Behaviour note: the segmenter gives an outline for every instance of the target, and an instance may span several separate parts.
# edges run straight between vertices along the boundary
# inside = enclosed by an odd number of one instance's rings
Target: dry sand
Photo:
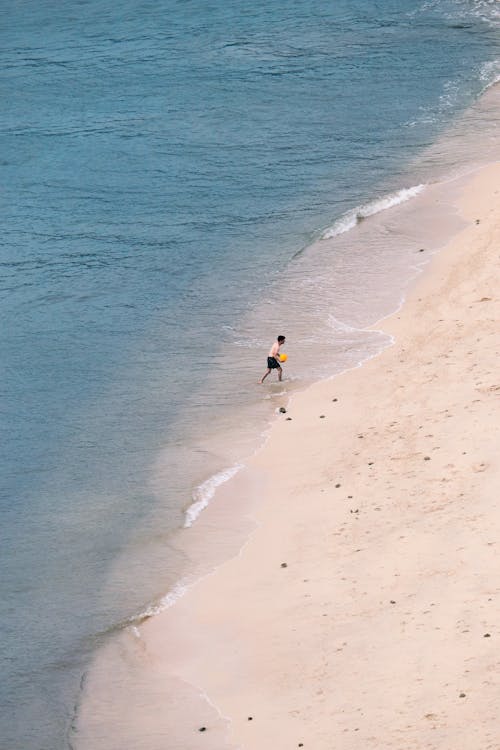
[[[314,386],[293,398],[286,415],[278,417],[266,446],[248,463],[248,471],[259,478],[260,497],[252,512],[258,525],[241,552],[199,583],[172,608],[141,626],[141,648],[131,660],[143,659],[143,683],[154,684],[154,700],[140,701],[120,721],[133,748],[134,725],[151,732],[149,747],[182,747],[161,733],[162,708],[171,702],[171,684],[161,676],[171,674],[203,691],[227,720],[229,745],[250,750],[385,748],[434,748],[470,750],[500,749],[500,626],[500,493],[498,400],[500,396],[498,274],[500,243],[500,165],[492,165],[461,181],[460,209],[467,226],[434,258],[398,313],[377,326],[395,337],[395,345],[360,368]],[[221,722],[194,712],[188,719],[192,725],[192,747],[208,748],[221,738]],[[244,492],[244,481],[237,478],[226,485],[225,494]]]

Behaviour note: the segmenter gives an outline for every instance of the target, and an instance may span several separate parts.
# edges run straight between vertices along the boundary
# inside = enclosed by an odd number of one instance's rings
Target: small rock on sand
[[[282,406],[282,407],[279,408],[279,412],[282,413],[286,413],[286,408]]]
[[[281,567],[284,568],[288,567],[287,566],[287,564],[288,563],[285,562],[281,563]]]

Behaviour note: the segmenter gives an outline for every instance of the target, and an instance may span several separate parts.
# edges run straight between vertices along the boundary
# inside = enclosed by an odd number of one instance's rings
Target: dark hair
[[[277,338],[278,342],[280,342],[280,343],[285,341],[285,336],[281,335],[280,334]]]

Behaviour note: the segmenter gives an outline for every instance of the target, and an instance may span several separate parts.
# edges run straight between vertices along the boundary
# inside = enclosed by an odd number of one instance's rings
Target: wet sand
[[[432,259],[399,312],[375,326],[394,337],[394,345],[364,365],[294,396],[285,413],[277,418],[265,447],[247,463],[246,470],[224,485],[204,521],[215,524],[237,499],[241,513],[251,513],[254,529],[240,553],[193,586],[176,605],[122,637],[122,671],[113,678],[114,690],[95,669],[81,717],[80,747],[98,747],[104,724],[113,720],[118,731],[103,747],[223,747],[270,750],[299,747],[320,749],[365,747],[486,749],[499,747],[500,660],[495,643],[499,639],[500,603],[499,415],[500,377],[498,370],[499,329],[498,276],[500,237],[500,165],[496,163],[460,180],[456,200],[465,227]],[[175,716],[189,737],[189,743],[172,733]]]

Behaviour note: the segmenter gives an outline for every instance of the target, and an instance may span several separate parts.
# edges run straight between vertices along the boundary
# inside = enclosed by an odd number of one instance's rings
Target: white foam
[[[480,76],[481,81],[485,84],[483,91],[492,86],[500,82],[500,59],[497,59],[484,63],[481,69]]]
[[[185,516],[184,528],[189,528],[194,522],[199,515],[209,503],[213,497],[218,487],[232,478],[244,465],[238,464],[214,475],[197,487],[193,493],[193,502],[187,510]]]
[[[335,318],[332,314],[328,314],[328,324],[333,330],[337,332],[348,333],[356,332],[357,333],[362,333],[363,329],[356,328]]]
[[[322,234],[322,239],[329,239],[349,231],[355,227],[359,222],[368,217],[405,202],[415,197],[424,190],[425,185],[421,184],[409,188],[405,188],[393,193],[387,195],[360,206],[348,212],[341,217],[328,229]]]
[[[186,592],[188,588],[187,584],[186,584],[181,581],[174,585],[174,587],[163,597],[157,602],[151,605],[137,617],[133,621],[142,621],[150,617],[157,615],[175,604]]]

